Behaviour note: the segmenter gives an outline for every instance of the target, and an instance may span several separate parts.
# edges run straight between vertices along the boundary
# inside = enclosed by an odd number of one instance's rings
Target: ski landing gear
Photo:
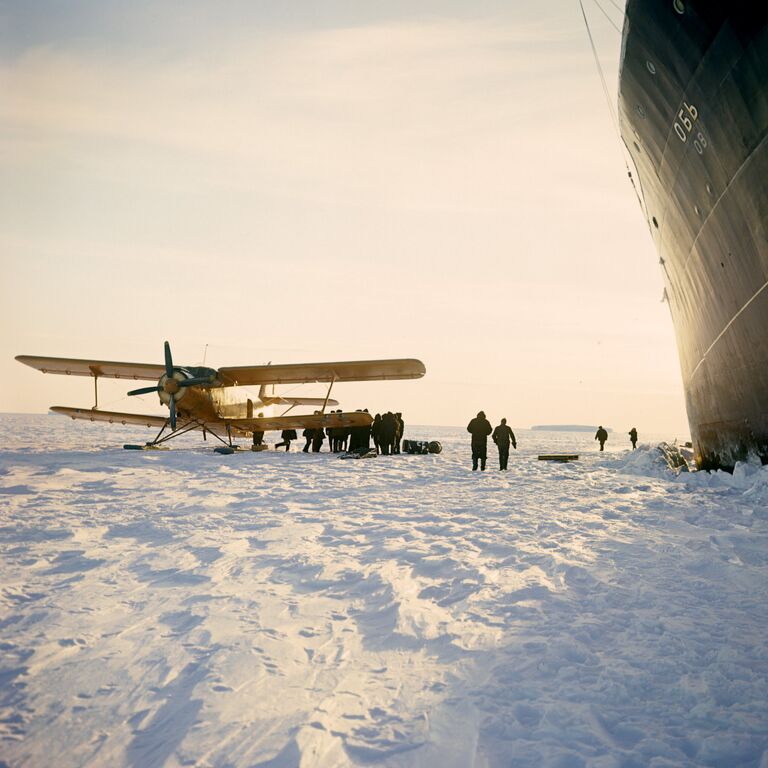
[[[170,425],[170,418],[165,423],[153,440],[142,445],[136,444],[124,444],[123,448],[127,450],[169,450],[168,446],[163,444],[173,439],[196,429],[202,429],[204,441],[209,433],[223,445],[213,448],[215,453],[228,454],[236,452],[239,448],[233,443],[230,426],[226,425],[227,440],[207,429],[204,423],[196,420],[187,422],[165,434]]]

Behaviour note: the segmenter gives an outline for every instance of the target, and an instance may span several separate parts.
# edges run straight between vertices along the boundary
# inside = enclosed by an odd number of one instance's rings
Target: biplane
[[[76,419],[126,425],[131,424],[159,428],[158,435],[144,447],[154,447],[193,430],[212,435],[226,446],[233,447],[232,436],[249,436],[271,430],[368,427],[373,420],[368,412],[327,412],[326,408],[338,405],[330,396],[334,384],[341,382],[414,379],[422,377],[426,371],[422,362],[415,359],[393,359],[226,367],[215,369],[203,366],[176,366],[173,361],[170,346],[166,340],[164,347],[164,364],[151,364],[20,355],[15,359],[44,373],[91,377],[94,381],[94,406],[90,408],[52,406],[50,411]],[[156,393],[161,403],[169,408],[168,416],[143,415],[98,409],[98,382],[100,378],[154,381],[153,385],[131,390],[126,394],[134,396]],[[279,395],[273,391],[276,384],[327,383],[326,397],[296,397]],[[279,416],[254,415],[260,408],[288,406]],[[258,398],[243,398],[241,387],[260,386]],[[297,406],[312,406],[316,409],[310,414],[289,413]]]

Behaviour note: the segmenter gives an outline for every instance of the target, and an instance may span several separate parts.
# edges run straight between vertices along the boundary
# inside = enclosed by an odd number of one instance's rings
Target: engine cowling
[[[172,398],[178,404],[187,393],[187,388],[179,386],[179,382],[185,381],[192,378],[191,374],[183,369],[175,369],[170,377],[166,373],[162,375],[158,381],[157,390],[160,400],[164,405],[169,406]]]

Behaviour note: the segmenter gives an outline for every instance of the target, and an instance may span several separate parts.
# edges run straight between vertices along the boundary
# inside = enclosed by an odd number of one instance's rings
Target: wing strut
[[[325,414],[325,412],[329,398],[330,398],[331,391],[336,379],[336,375],[337,374],[333,373],[331,379],[327,393],[321,411],[322,414]]]
[[[93,407],[93,411],[98,409],[98,378],[99,378],[97,370],[93,365],[89,366],[91,372],[94,379],[94,394],[95,402]]]

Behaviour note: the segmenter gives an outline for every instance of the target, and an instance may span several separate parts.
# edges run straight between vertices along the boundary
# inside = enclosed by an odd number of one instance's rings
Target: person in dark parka
[[[354,452],[359,450],[362,446],[362,434],[361,427],[357,426],[354,426],[349,429],[349,446],[348,448],[349,452]],[[356,413],[362,412],[361,409],[356,409]]]
[[[290,450],[290,442],[297,439],[297,434],[295,430],[291,429],[287,429],[281,431],[281,442],[275,444],[275,449],[285,446],[286,452]]]
[[[638,434],[636,428],[632,427],[628,434],[629,434],[630,439],[632,446],[632,450],[636,450],[636,445],[638,438]]]
[[[370,450],[371,432],[371,425],[360,427],[360,441],[359,448],[366,451]],[[363,412],[367,414],[369,413],[368,409],[364,407]]]
[[[600,451],[604,451],[604,445],[608,438],[608,434],[601,424],[597,431],[595,436],[595,440],[598,440],[600,445]]]
[[[395,415],[396,429],[396,433],[393,446],[393,453],[399,454],[402,450],[400,448],[404,431],[404,423],[401,412],[396,412]]]
[[[329,448],[331,452],[337,453],[342,451],[342,443],[346,435],[346,427],[334,427],[329,430],[330,443]],[[343,412],[340,410],[330,412],[336,414]]]
[[[348,442],[350,438],[350,430],[346,427],[340,427],[338,435],[338,448],[339,452],[347,452]],[[343,411],[338,408],[337,413],[341,414]]]
[[[473,471],[477,470],[479,461],[481,471],[485,471],[487,456],[487,437],[492,433],[493,429],[484,412],[480,411],[477,416],[470,421],[467,427],[467,431],[471,433],[472,437],[471,442],[472,451]]]
[[[511,442],[512,446],[516,449],[516,439],[514,433],[506,422],[506,418],[502,418],[500,424],[493,430],[492,438],[498,448],[499,454],[500,470],[508,470],[509,447]]]
[[[310,428],[305,428],[302,434],[306,441],[306,443],[303,449],[303,452],[309,452],[310,447],[314,436],[314,429]]]
[[[312,452],[320,452],[322,445],[325,440],[325,431],[322,427],[312,430]]]
[[[371,428],[371,434],[374,445],[377,455],[380,454],[380,441],[381,419],[381,415],[378,413],[376,413]]]
[[[390,455],[393,451],[393,445],[396,437],[397,427],[396,418],[392,412],[386,412],[382,417],[379,432],[379,440],[382,455]]]
[[[254,446],[259,446],[264,444],[264,430],[260,431],[255,431],[252,433],[253,443]],[[264,413],[259,413],[257,418],[262,418]]]

